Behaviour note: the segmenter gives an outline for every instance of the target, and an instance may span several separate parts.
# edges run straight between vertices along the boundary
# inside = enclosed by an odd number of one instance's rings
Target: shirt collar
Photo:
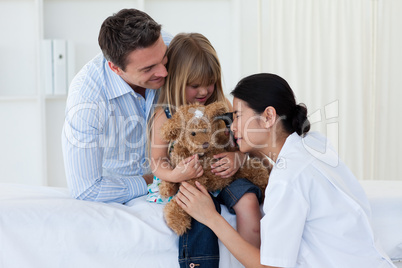
[[[108,91],[107,89],[106,94],[109,100],[116,98],[128,93],[134,92],[130,86],[118,75],[111,70],[108,64],[108,62],[105,58],[104,67],[107,81],[105,82],[109,84]]]
[[[277,158],[277,160],[276,162],[278,163],[280,159],[290,152],[291,152],[295,142],[300,141],[302,138],[295,132],[292,133],[292,134],[287,137],[285,142]]]

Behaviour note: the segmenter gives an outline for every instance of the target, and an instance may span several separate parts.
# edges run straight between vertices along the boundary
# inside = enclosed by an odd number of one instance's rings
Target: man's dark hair
[[[154,44],[160,36],[161,29],[161,25],[155,22],[148,14],[136,9],[124,9],[113,15],[107,18],[103,23],[100,30],[98,41],[100,47],[106,59],[112,62],[124,71],[128,63],[127,58],[128,54],[137,49],[142,48],[146,48]]]

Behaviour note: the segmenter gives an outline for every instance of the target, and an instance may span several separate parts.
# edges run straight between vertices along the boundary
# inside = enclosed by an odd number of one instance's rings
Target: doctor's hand
[[[209,223],[214,220],[214,217],[219,217],[220,215],[216,210],[215,206],[211,197],[205,187],[196,181],[197,188],[186,182],[182,183],[179,189],[179,191],[175,197],[178,204],[182,209],[199,222],[205,225],[209,226]]]

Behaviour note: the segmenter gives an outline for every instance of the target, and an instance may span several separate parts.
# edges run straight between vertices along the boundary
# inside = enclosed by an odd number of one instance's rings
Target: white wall
[[[402,36],[401,32],[402,26],[402,1],[396,0],[388,0],[386,1],[377,1],[376,11],[378,18],[375,23],[376,30],[376,39],[375,48],[377,56],[375,60],[375,72],[377,75],[375,81],[375,89],[373,99],[373,105],[375,108],[375,113],[372,117],[372,127],[371,131],[375,132],[373,139],[373,160],[372,165],[374,178],[398,179],[402,180],[402,169],[400,152],[402,148],[402,142],[400,137],[402,132],[402,126],[400,117],[402,93],[402,73],[401,69],[402,57]]]
[[[40,78],[40,62],[39,44],[42,39],[69,39],[75,43],[75,67],[76,71],[99,52],[97,37],[101,23],[108,16],[123,8],[139,8],[145,10],[168,31],[174,34],[181,32],[201,32],[210,39],[221,60],[225,90],[228,95],[238,80],[247,75],[263,71],[277,73],[289,81],[299,99],[309,105],[311,114],[326,119],[325,109],[335,110],[335,115],[325,122],[317,123],[315,127],[325,132],[329,123],[334,123],[338,129],[328,131],[329,136],[334,131],[340,135],[335,141],[342,157],[359,179],[402,179],[402,169],[398,161],[398,152],[402,147],[398,137],[401,130],[398,118],[401,78],[399,65],[402,60],[401,50],[402,4],[397,0],[371,1],[340,1],[332,0],[319,2],[306,0],[187,0],[94,1],[44,0],[1,0],[0,5],[0,31],[3,35],[0,41],[2,64],[0,68],[0,161],[2,169],[0,181],[41,185],[66,186],[60,144],[60,138],[64,115],[65,96],[51,97],[44,95],[43,82]],[[313,57],[315,49],[320,49],[321,57]],[[357,80],[349,78],[353,74],[360,74]],[[353,46],[348,47],[350,39],[354,39]],[[9,27],[11,21],[21,22]],[[340,46],[333,46],[335,40]],[[327,10],[325,5],[333,5]],[[317,36],[322,37],[317,44]]]

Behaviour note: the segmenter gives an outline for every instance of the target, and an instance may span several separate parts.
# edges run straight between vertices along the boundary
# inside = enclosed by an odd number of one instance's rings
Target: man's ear
[[[108,61],[109,68],[115,73],[120,76],[122,73],[123,72],[120,67],[119,67],[110,61]]]
[[[276,122],[277,115],[276,110],[274,107],[270,106],[264,110],[262,117],[263,116],[265,127],[268,128],[272,127]]]

